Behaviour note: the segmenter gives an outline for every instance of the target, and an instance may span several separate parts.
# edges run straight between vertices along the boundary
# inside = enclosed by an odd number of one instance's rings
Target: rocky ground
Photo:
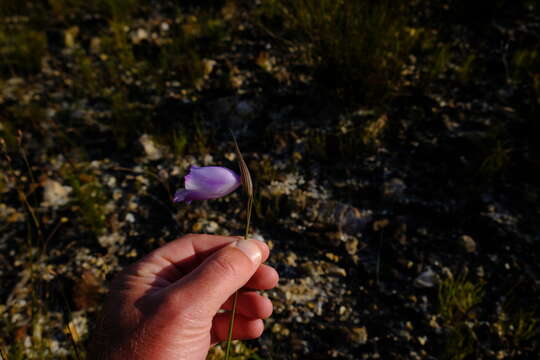
[[[47,31],[48,51],[41,60],[38,71],[4,71],[0,101],[1,130],[5,150],[1,158],[0,199],[0,344],[6,358],[81,358],[111,276],[147,252],[186,233],[240,234],[244,223],[244,197],[240,191],[220,200],[177,205],[170,200],[191,166],[218,165],[236,168],[234,150],[228,128],[236,135],[255,182],[256,190],[252,236],[267,242],[273,251],[269,261],[282,276],[278,288],[267,292],[276,308],[261,339],[238,346],[238,358],[269,359],[525,359],[538,357],[540,328],[537,304],[540,293],[540,168],[538,138],[538,95],[527,81],[511,81],[505,61],[539,39],[540,21],[533,13],[495,17],[474,26],[461,17],[438,33],[456,55],[428,84],[421,75],[427,66],[427,58],[412,55],[401,73],[400,87],[381,104],[359,100],[351,107],[318,88],[312,74],[296,63],[295,51],[270,29],[253,20],[260,8],[231,1],[217,11],[229,33],[219,40],[215,53],[202,54],[200,73],[194,80],[172,75],[164,81],[137,61],[130,70],[120,67],[117,79],[109,79],[107,56],[125,60],[127,48],[136,56],[160,49],[170,29],[181,23],[185,32],[203,23],[177,15],[166,1],[151,12],[138,14],[121,28],[127,40],[116,40],[116,51],[106,52],[107,39],[93,34],[105,22],[98,17],[62,18]],[[439,21],[436,6],[423,6],[414,21],[418,29]],[[466,77],[456,68],[473,48],[477,65]],[[99,75],[84,75],[86,60]]]

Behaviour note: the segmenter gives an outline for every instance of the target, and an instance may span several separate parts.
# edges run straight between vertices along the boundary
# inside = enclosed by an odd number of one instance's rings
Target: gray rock
[[[430,267],[426,267],[428,268],[423,272],[414,280],[414,284],[416,287],[425,288],[429,288],[433,287],[437,284],[439,280],[437,275]]]
[[[351,235],[355,235],[362,232],[372,220],[372,210],[361,210],[350,205],[335,201],[316,200],[307,204],[306,215],[309,221],[330,226],[337,226],[339,232],[343,232]]]
[[[383,190],[384,196],[390,198],[398,200],[402,197],[407,187],[404,181],[398,178],[392,178],[384,183],[383,186]]]

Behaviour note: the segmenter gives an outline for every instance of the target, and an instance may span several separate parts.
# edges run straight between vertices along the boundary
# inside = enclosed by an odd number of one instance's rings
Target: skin
[[[227,339],[233,292],[240,290],[233,334],[233,339],[251,339],[259,337],[263,331],[263,320],[272,314],[272,305],[271,301],[255,291],[273,288],[278,283],[278,273],[271,267],[263,264],[269,256],[269,249],[265,243],[255,240],[241,240],[237,237],[202,235],[188,235],[169,243],[149,254],[120,273],[112,282],[105,306],[99,318],[89,350],[89,360],[143,359],[166,360],[188,359],[192,360],[205,359],[210,346]]]

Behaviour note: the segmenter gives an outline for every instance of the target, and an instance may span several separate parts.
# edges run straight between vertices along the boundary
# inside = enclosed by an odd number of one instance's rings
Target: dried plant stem
[[[253,201],[253,184],[249,170],[244,160],[235,137],[231,130],[230,132],[234,142],[236,154],[238,158],[238,162],[241,174],[241,178],[244,190],[248,197],[246,209],[246,223],[244,239],[247,240],[249,233],[251,216]],[[233,298],[233,302],[227,340],[225,360],[229,360],[230,356],[234,323],[238,298],[238,291],[235,291]]]
[[[246,221],[245,234],[244,239],[248,239],[250,224],[251,215],[253,202],[253,197],[251,196],[249,196],[247,206],[247,216]]]
[[[230,354],[232,343],[232,338],[234,322],[235,317],[236,313],[236,309],[238,297],[238,292],[237,290],[234,294],[233,299],[233,305],[231,313],[231,317],[229,325],[228,336],[226,348],[226,351],[225,360],[229,360]]]
[[[39,238],[42,239],[42,231],[40,223],[35,213],[34,209],[27,199],[27,195],[23,190],[23,184],[17,186],[18,198],[21,203],[25,208],[33,221],[38,234]],[[0,138],[0,142],[1,148],[8,165],[8,171],[15,181],[19,178],[16,174],[14,169],[12,165],[12,160],[8,153],[6,148],[5,141]],[[35,182],[31,169],[24,151],[21,146],[20,149],[28,168],[29,174],[31,178],[33,183]],[[28,194],[29,196],[32,192],[31,190]]]
[[[23,133],[19,129],[17,138],[19,149],[20,152],[27,168],[32,183],[36,183],[31,166],[30,165],[29,161],[23,146],[22,145],[23,137]]]
[[[35,213],[34,209],[28,201],[25,193],[21,190],[19,190],[19,197],[20,201],[24,204],[33,221],[37,231],[40,239],[42,239],[42,232],[40,224],[38,219]]]
[[[230,358],[230,354],[232,342],[232,337],[235,317],[238,298],[238,291],[235,291],[233,298],[233,302],[230,321],[229,326],[226,350],[225,360],[227,360]],[[250,224],[251,215],[253,202],[253,196],[248,196],[247,208],[246,223],[244,239],[246,240],[248,239]]]

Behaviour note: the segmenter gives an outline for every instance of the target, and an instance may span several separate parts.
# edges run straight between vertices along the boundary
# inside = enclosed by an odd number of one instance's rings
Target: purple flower
[[[185,184],[185,189],[179,189],[175,194],[173,201],[178,202],[184,201],[189,204],[194,200],[207,200],[222,197],[231,193],[241,185],[241,178],[233,171],[227,168],[218,166],[200,167],[192,166],[188,175],[184,176]]]

